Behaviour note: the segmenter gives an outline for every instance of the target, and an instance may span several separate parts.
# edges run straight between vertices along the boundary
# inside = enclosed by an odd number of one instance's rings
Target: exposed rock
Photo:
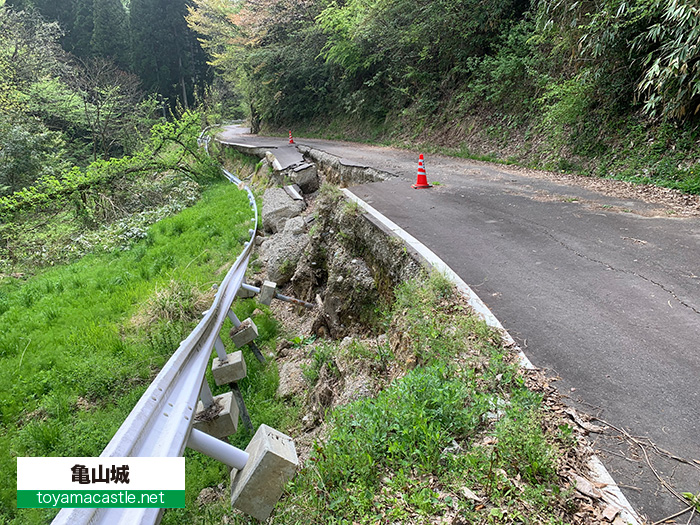
[[[283,362],[279,370],[279,384],[276,395],[282,399],[288,398],[297,395],[301,396],[305,394],[307,387],[307,383],[304,377],[303,372],[302,365],[306,365],[310,364],[311,360],[294,361],[291,360]]]
[[[296,201],[289,196],[282,188],[270,188],[263,194],[263,199],[262,220],[265,231],[274,233],[283,230],[284,226],[288,219],[299,215],[304,208],[304,204],[300,201]]]
[[[260,246],[262,253],[261,258],[267,265],[267,275],[268,279],[280,285],[287,283],[294,274],[297,265],[309,241],[309,236],[305,232],[305,222],[303,218],[297,217],[287,221],[284,230],[276,235],[270,237]]]
[[[292,348],[293,344],[289,340],[283,339],[278,342],[276,349],[277,355],[280,358],[286,357],[288,354],[287,350]]]
[[[306,164],[291,171],[290,177],[292,181],[299,185],[299,186],[305,194],[313,193],[319,189],[319,181],[318,172],[315,165]]]
[[[323,309],[331,336],[335,339],[341,338],[347,335],[352,325],[362,323],[373,313],[374,307],[378,302],[379,298],[376,284],[370,270],[365,262],[361,259],[351,257],[345,248],[337,246],[335,252],[329,258],[330,265]]]
[[[334,394],[332,388],[326,383],[320,381],[313,393],[312,397],[314,404],[318,407],[330,407],[332,403]]]
[[[306,232],[306,222],[304,218],[300,216],[288,219],[284,226],[283,233],[293,235],[298,235],[302,234]]]
[[[321,420],[317,414],[311,413],[307,413],[309,414],[304,415],[302,419],[302,423],[306,432],[316,427],[320,424]]]

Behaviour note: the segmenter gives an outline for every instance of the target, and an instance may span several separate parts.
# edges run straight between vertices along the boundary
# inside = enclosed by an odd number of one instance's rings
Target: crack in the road
[[[665,292],[672,296],[679,304],[691,310],[700,316],[700,310],[682,300],[675,292],[662,284],[650,278],[636,272],[629,270],[616,268],[608,263],[588,256],[579,252],[575,249],[569,246],[564,242],[554,236],[551,232],[544,230],[545,234],[559,244],[579,257],[594,263],[602,265],[613,271],[635,276],[660,288]]]

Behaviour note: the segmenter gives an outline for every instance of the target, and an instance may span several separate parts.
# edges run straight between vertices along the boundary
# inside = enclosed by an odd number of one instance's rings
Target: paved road
[[[659,447],[687,460],[700,460],[700,223],[700,218],[672,219],[663,207],[633,200],[614,198],[575,186],[486,164],[437,156],[426,157],[428,180],[441,182],[430,190],[413,190],[418,156],[412,152],[347,143],[295,139],[356,164],[366,165],[395,174],[396,179],[349,188],[355,193],[427,245],[447,263],[481,296],[535,365],[560,376],[559,388],[577,406],[636,436],[648,438]],[[637,510],[655,522],[685,507],[656,481],[640,450],[612,433],[591,436],[598,453]],[[700,493],[700,462],[697,469],[652,453],[649,457],[659,474],[678,491]],[[264,138],[271,145],[286,147],[286,141]]]

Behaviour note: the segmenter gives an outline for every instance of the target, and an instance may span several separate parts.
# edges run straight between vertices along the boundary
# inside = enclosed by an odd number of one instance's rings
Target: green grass
[[[89,255],[72,264],[45,269],[29,280],[7,279],[0,284],[0,521],[15,523],[45,523],[53,513],[41,510],[16,510],[16,456],[98,456],[159,369],[199,320],[202,307],[194,304],[198,298],[205,302],[212,297],[211,286],[220,282],[247,238],[251,214],[246,195],[229,183],[219,183],[207,190],[198,204],[149,228],[147,237],[128,250]],[[203,487],[226,480],[226,467],[196,454],[188,454],[188,501],[192,501]],[[260,396],[268,395],[276,379],[275,369],[261,370],[248,358],[249,370],[264,377]],[[276,326],[267,313],[257,321],[262,341],[275,337]],[[255,306],[242,302],[235,305],[239,316],[246,316]],[[251,413],[267,417],[254,409],[263,400],[251,395]],[[249,394],[249,386],[243,385],[244,395]]]
[[[401,330],[409,342],[409,350],[423,363],[375,395],[334,410],[330,417],[327,436],[316,443],[310,460],[289,486],[288,495],[276,512],[274,523],[430,523],[434,518],[456,511],[464,523],[526,522],[531,523],[562,523],[553,505],[565,506],[570,495],[559,488],[555,462],[560,449],[574,444],[546,434],[540,423],[541,397],[526,388],[516,366],[510,362],[497,334],[466,311],[445,279],[436,275],[426,283],[410,282],[399,288],[393,311],[392,330]],[[463,496],[463,486],[478,494],[488,505],[477,506],[476,502]],[[353,356],[371,358],[361,346],[352,345],[346,351]],[[457,443],[459,451],[446,452]]]

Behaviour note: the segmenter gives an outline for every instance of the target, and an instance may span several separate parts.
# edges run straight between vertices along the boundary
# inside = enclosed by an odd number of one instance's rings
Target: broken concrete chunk
[[[319,189],[319,179],[317,169],[314,165],[309,164],[305,164],[294,169],[291,174],[292,181],[299,185],[302,191],[306,194],[313,193]]]
[[[293,275],[305,249],[309,243],[310,237],[305,233],[306,225],[303,217],[296,217],[288,220],[284,227],[284,231],[267,239],[261,247],[262,254],[261,258],[266,262],[266,271],[269,279],[281,285],[287,283]]]
[[[293,199],[299,201],[303,201],[304,199],[300,191],[296,188],[300,188],[296,184],[294,185],[287,185],[283,187],[283,188],[288,195]]]
[[[304,217],[299,216],[287,220],[282,233],[286,235],[300,235],[306,233],[306,221]]]
[[[265,231],[275,233],[282,230],[285,224],[288,219],[299,215],[304,207],[303,201],[296,201],[289,196],[283,188],[270,188],[264,192],[263,201],[262,220]]]

